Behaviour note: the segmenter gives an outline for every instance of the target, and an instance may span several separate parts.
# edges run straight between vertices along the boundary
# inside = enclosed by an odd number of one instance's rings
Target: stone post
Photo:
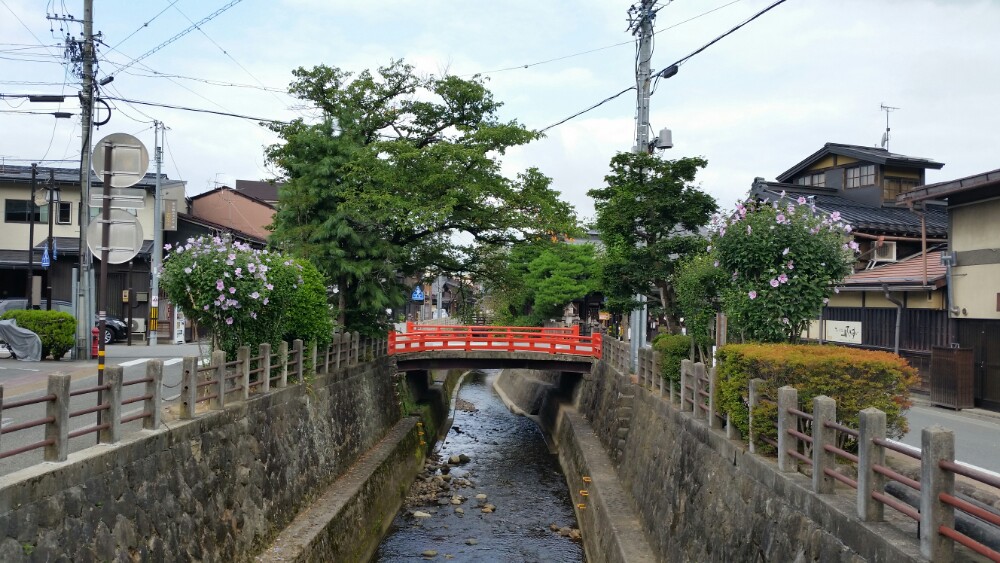
[[[44,461],[63,461],[67,460],[69,441],[69,408],[71,375],[65,374],[53,374],[48,377],[48,394],[55,395],[55,399],[46,403],[46,417],[52,417],[53,421],[45,425],[44,434],[46,440],[53,440],[52,444],[46,446],[44,450]]]
[[[722,429],[722,422],[719,416],[716,414],[718,409],[717,402],[717,395],[718,391],[717,386],[717,367],[713,366],[708,370],[709,384],[708,413],[709,427],[713,429]]]
[[[329,342],[325,348],[324,360],[323,373],[330,374],[331,356],[333,348]]]
[[[858,474],[857,505],[858,517],[864,521],[882,521],[884,517],[884,504],[871,497],[873,492],[884,493],[885,477],[873,470],[873,465],[885,465],[886,452],[884,448],[875,444],[874,439],[885,439],[887,426],[886,417],[884,412],[874,408],[868,408],[860,411],[860,418],[858,448]]]
[[[748,442],[750,454],[756,453],[756,444],[757,433],[755,432],[754,417],[754,409],[758,406],[760,398],[760,386],[764,384],[764,380],[759,378],[754,378],[749,381],[748,402]]]
[[[184,357],[182,365],[181,415],[180,419],[191,419],[195,417],[198,389],[197,385],[198,381],[198,357]]]
[[[305,364],[304,357],[303,341],[300,339],[295,339],[293,342],[293,346],[294,354],[297,359],[296,364],[296,371],[295,373],[296,383],[300,384],[303,382],[304,364]]]
[[[360,334],[356,331],[351,332],[351,347],[350,347],[353,352],[353,356],[352,360],[349,365],[353,366],[358,364],[360,361]]]
[[[249,346],[244,345],[239,347],[237,351],[237,359],[241,377],[240,377],[242,389],[241,395],[243,401],[247,401],[249,399],[250,377],[250,351]]]
[[[333,347],[335,351],[335,369],[339,370],[341,366],[341,352],[344,333],[335,333],[333,337]]]
[[[798,470],[798,464],[797,459],[789,455],[788,451],[797,448],[797,439],[787,433],[787,429],[797,429],[797,417],[789,412],[790,408],[798,409],[797,390],[790,386],[784,386],[778,390],[777,436],[778,450],[778,463],[779,471],[786,472],[794,472]]]
[[[310,349],[310,353],[312,369],[313,374],[318,373],[318,346],[315,340],[311,344]]]
[[[704,414],[702,394],[704,383],[705,366],[702,362],[693,363],[693,377],[689,376],[689,380],[693,379],[693,389],[691,393],[693,400],[692,410],[694,419],[702,419]]]
[[[826,446],[835,446],[837,431],[832,428],[828,428],[825,423],[836,423],[836,400],[826,396],[816,396],[813,401],[813,420],[812,429],[813,447],[812,451],[813,471],[812,480],[814,492],[820,494],[829,494],[834,492],[835,479],[826,474],[826,471],[835,469],[836,457],[834,453],[826,451]]]
[[[681,361],[680,376],[680,402],[681,412],[688,412],[688,397],[690,394],[689,383],[692,361],[685,359]]]
[[[271,368],[271,347],[270,343],[261,343],[259,346],[259,360],[258,365],[261,369],[261,384],[260,389],[262,393],[266,393],[270,391]]]
[[[217,397],[210,401],[210,407],[214,409],[224,409],[226,400],[226,383],[225,379],[226,373],[226,356],[224,351],[213,351],[212,356],[211,364],[214,368],[213,372],[216,392]]]
[[[99,443],[115,443],[119,441],[121,436],[121,411],[123,368],[119,366],[108,366],[105,371],[105,381],[109,388],[104,395],[107,399],[108,408],[99,412],[99,425],[109,425],[98,432]]]
[[[162,360],[154,359],[147,362],[146,369],[147,382],[145,388],[145,396],[151,397],[143,401],[143,411],[149,415],[143,419],[143,428],[153,430],[157,429],[161,423],[161,406],[162,402],[161,397],[163,364]]]
[[[953,560],[954,550],[954,542],[937,532],[941,526],[954,528],[955,522],[954,507],[939,501],[940,494],[954,495],[954,474],[940,467],[941,460],[954,461],[954,433],[937,425],[922,430],[921,441],[921,455],[920,542],[922,555],[934,562],[948,563]]]
[[[288,358],[289,354],[288,349],[288,344],[285,340],[279,344],[279,348],[280,376],[277,382],[277,388],[283,388],[287,386],[288,374]]]

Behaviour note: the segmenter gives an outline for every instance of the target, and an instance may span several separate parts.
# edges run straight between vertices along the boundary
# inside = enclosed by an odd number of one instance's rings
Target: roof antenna
[[[881,146],[888,151],[888,147],[890,138],[889,115],[890,112],[896,110],[901,109],[897,107],[888,106],[883,103],[880,106],[881,111],[885,111],[886,115],[886,128],[881,140]]]

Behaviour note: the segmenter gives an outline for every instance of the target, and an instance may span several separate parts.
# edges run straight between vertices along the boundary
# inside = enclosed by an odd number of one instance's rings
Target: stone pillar
[[[692,411],[694,419],[703,419],[705,412],[702,394],[704,386],[705,372],[705,368],[704,363],[698,362],[693,364],[693,377],[689,373],[689,380],[693,380],[693,389],[691,393],[693,400]]]
[[[181,415],[180,419],[191,419],[195,417],[198,389],[197,385],[198,381],[198,357],[184,357],[182,365]]]
[[[719,416],[716,414],[718,409],[717,402],[718,387],[717,383],[717,367],[713,366],[708,370],[709,383],[708,414],[709,426],[713,429],[722,429],[722,422]]]
[[[681,361],[680,376],[680,406],[682,412],[687,412],[689,408],[688,396],[690,395],[689,382],[692,362],[686,359]]]
[[[301,384],[303,380],[304,366],[305,362],[304,357],[303,341],[300,339],[295,339],[293,342],[293,346],[294,354],[297,359],[296,364],[296,371],[295,373],[296,383]]]
[[[286,341],[282,341],[279,345],[279,349],[280,375],[277,382],[277,387],[282,388],[287,386],[288,372],[288,358],[289,354],[288,349],[288,344]]]
[[[210,407],[214,409],[222,409],[225,407],[226,393],[226,383],[225,379],[226,373],[226,356],[224,351],[216,351],[212,353],[211,365],[215,368],[213,372],[215,385],[216,397],[210,401]]]
[[[955,522],[954,508],[940,501],[939,497],[942,493],[954,495],[954,474],[940,467],[940,461],[954,461],[954,433],[937,425],[922,430],[921,472],[920,527],[921,535],[920,542],[922,555],[935,563],[950,563],[954,558],[954,542],[937,532],[941,526],[954,528]]]
[[[791,408],[798,409],[797,390],[790,386],[784,386],[778,390],[777,436],[778,450],[778,467],[781,472],[794,472],[798,470],[798,464],[797,459],[789,455],[788,451],[797,448],[797,439],[787,433],[787,429],[797,429],[797,417],[787,411]]]
[[[61,462],[67,459],[69,444],[69,408],[71,375],[66,374],[49,375],[47,391],[49,395],[55,395],[55,399],[46,403],[46,415],[54,420],[46,424],[44,430],[45,440],[53,440],[52,444],[46,446],[44,450],[44,460]]]
[[[161,423],[161,404],[163,361],[158,359],[154,359],[147,362],[146,371],[147,381],[144,394],[150,398],[144,400],[143,404],[144,412],[150,415],[143,419],[143,429],[158,429]]]
[[[764,384],[764,380],[759,378],[754,378],[749,381],[748,400],[748,442],[750,454],[756,453],[756,440],[757,436],[754,425],[754,409],[758,406],[760,398],[760,386]]]
[[[108,366],[105,371],[105,381],[109,388],[104,395],[107,399],[108,408],[99,412],[99,424],[108,426],[99,431],[98,437],[99,443],[115,443],[119,441],[121,436],[121,403],[123,370],[122,366]]]
[[[826,451],[826,446],[836,446],[836,429],[826,427],[825,423],[836,423],[836,400],[826,396],[816,396],[813,401],[813,421],[812,428],[813,448],[812,452],[813,470],[812,480],[814,492],[821,494],[829,494],[834,492],[835,479],[827,475],[825,471],[835,469],[836,457],[834,453]]]
[[[342,333],[335,333],[333,337],[333,348],[335,351],[335,369],[339,370],[341,366],[341,352],[344,334]]]
[[[667,382],[662,373],[662,357],[661,353],[654,350],[652,354],[653,356],[653,375],[659,386],[659,395],[662,399],[666,394],[666,388]]]
[[[266,393],[270,391],[271,368],[271,347],[270,343],[261,343],[259,346],[259,360],[258,365],[261,369],[261,384],[260,388],[262,393]]]
[[[323,373],[328,374],[330,373],[330,369],[332,349],[332,345],[328,343],[325,348],[324,358]]]
[[[243,401],[247,401],[249,399],[250,377],[250,347],[245,345],[238,348],[237,353],[237,359],[241,377],[240,377],[242,389],[241,395]]]
[[[886,452],[884,448],[873,443],[873,439],[885,439],[887,426],[885,413],[875,408],[868,408],[860,411],[860,420],[858,446],[858,474],[857,505],[858,517],[864,521],[882,521],[884,517],[884,504],[871,497],[873,492],[884,493],[885,483],[885,477],[872,469],[874,465],[885,465]]]
[[[316,341],[312,341],[310,348],[310,353],[312,369],[312,373],[314,374],[318,373],[318,346]]]
[[[349,365],[353,366],[358,364],[360,360],[359,354],[360,348],[360,334],[356,331],[351,332],[351,344],[350,348],[352,351],[352,356],[353,356]]]

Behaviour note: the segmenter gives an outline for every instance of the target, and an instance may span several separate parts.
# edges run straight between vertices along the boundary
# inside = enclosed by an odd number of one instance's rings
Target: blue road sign
[[[414,301],[424,301],[425,297],[421,287],[417,286],[412,293],[411,298]]]
[[[50,260],[47,246],[43,251],[43,255],[41,259],[41,266],[44,268],[48,268],[50,265]]]

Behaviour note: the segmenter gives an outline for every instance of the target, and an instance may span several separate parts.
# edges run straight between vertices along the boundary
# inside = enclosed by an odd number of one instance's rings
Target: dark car
[[[104,334],[104,343],[109,344],[118,341],[122,341],[128,338],[128,326],[119,316],[108,314],[106,320],[106,326]],[[10,310],[23,310],[27,308],[27,298],[11,298],[9,299],[0,300],[0,315]],[[52,309],[59,311],[68,313],[75,316],[75,312],[71,303],[67,301],[52,299]],[[47,305],[47,300],[42,300],[40,308],[44,309]],[[95,326],[100,324],[95,314]]]

